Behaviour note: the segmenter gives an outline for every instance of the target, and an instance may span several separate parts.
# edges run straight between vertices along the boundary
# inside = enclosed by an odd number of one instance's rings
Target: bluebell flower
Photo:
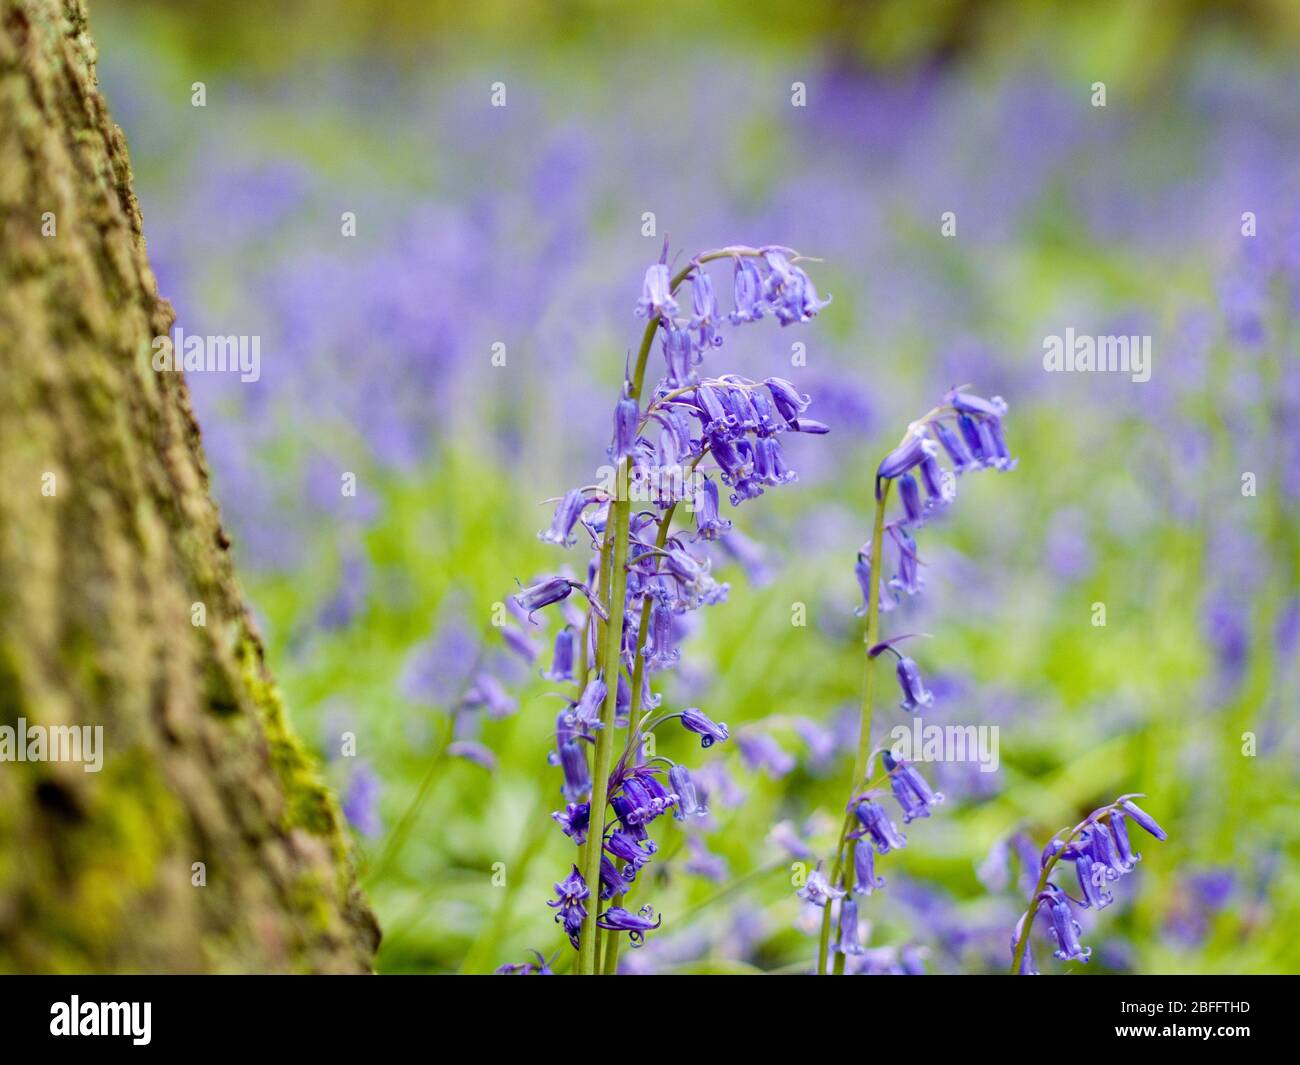
[[[629,867],[622,871],[617,868],[607,855],[602,854],[600,864],[600,899],[605,900],[614,898],[626,892],[628,885],[634,882],[636,872],[634,868]]]
[[[796,892],[797,896],[819,907],[824,907],[833,900],[843,899],[845,895],[844,891],[831,885],[822,870],[819,864],[808,877],[804,885]]]
[[[1073,919],[1069,904],[1068,896],[1053,885],[1048,884],[1041,896],[1048,905],[1052,932],[1057,944],[1054,956],[1061,960],[1077,960],[1086,963],[1091,955],[1091,948],[1084,948],[1078,938],[1082,927]]]
[[[902,475],[898,480],[901,499],[907,523],[915,525],[923,521],[925,509],[921,500],[919,486],[913,474],[909,472]]]
[[[656,600],[652,606],[650,618],[650,633],[643,652],[648,669],[661,669],[668,668],[676,664],[680,657],[680,653],[675,646],[673,627],[673,611],[660,600]]]
[[[930,806],[941,804],[944,800],[942,793],[935,793],[912,763],[905,760],[896,760],[888,750],[882,754],[883,763],[888,773],[891,789],[904,814],[904,822],[908,823],[918,817],[930,817]]]
[[[573,532],[584,509],[591,501],[581,489],[572,489],[561,498],[554,513],[551,526],[537,534],[540,540],[568,548],[577,542]]]
[[[919,569],[920,562],[915,541],[904,526],[894,523],[886,527],[895,546],[898,562],[896,575],[889,581],[889,588],[896,592],[905,592],[909,595],[915,595],[920,592],[922,585]]]
[[[880,487],[882,481],[894,479],[906,473],[920,464],[926,456],[925,438],[922,432],[910,430],[902,444],[887,455],[879,464],[876,474],[876,498],[879,499],[881,494]]]
[[[567,626],[558,631],[555,640],[551,668],[541,674],[543,678],[555,682],[570,682],[574,680],[574,665],[575,639],[573,630]]]
[[[600,713],[607,694],[607,686],[602,678],[597,677],[589,681],[572,711],[572,720],[585,734],[601,729]]]
[[[548,901],[548,905],[558,910],[555,916],[555,921],[563,923],[564,929],[575,949],[579,947],[579,938],[582,924],[586,917],[587,913],[584,903],[590,893],[581,873],[575,863],[572,867],[571,874],[564,880],[553,885],[557,895],[556,899]]]
[[[830,431],[830,427],[824,423],[813,419],[805,418],[800,418],[791,423],[791,427],[794,431],[811,435],[827,435]]]
[[[699,799],[695,785],[686,767],[675,763],[669,770],[669,780],[671,789],[680,797],[674,809],[674,817],[680,821],[692,816],[702,816],[708,812]]]
[[[474,683],[466,692],[462,701],[465,707],[481,707],[491,719],[500,719],[509,716],[517,709],[517,701],[508,694],[497,678],[490,673],[482,672],[476,676]]]
[[[1088,854],[1080,854],[1075,860],[1076,873],[1081,893],[1089,906],[1097,910],[1103,909],[1114,901],[1114,895],[1105,887],[1106,879],[1103,868],[1096,865]]]
[[[876,876],[874,866],[875,850],[869,843],[861,842],[854,848],[854,862],[855,874],[853,888],[855,894],[871,895],[874,891],[884,887],[885,881],[883,877]]]
[[[696,527],[696,538],[703,540],[715,540],[721,535],[731,530],[733,523],[729,520],[721,518],[719,512],[719,495],[716,481],[705,478],[695,496],[694,504]]]
[[[585,753],[579,740],[569,740],[559,744],[559,759],[564,778],[563,793],[568,802],[577,802],[589,793],[591,788],[591,780]]]
[[[711,279],[703,269],[697,266],[691,278],[692,288],[693,314],[688,328],[697,331],[697,345],[700,350],[720,346],[724,341],[717,328],[720,314]]]
[[[781,378],[771,377],[762,381],[770,392],[772,401],[778,411],[788,424],[794,424],[809,406],[811,401],[809,396],[800,393],[790,381]]]
[[[672,389],[684,387],[692,383],[695,377],[692,367],[694,350],[691,335],[688,330],[666,324],[662,341],[662,349],[666,366],[665,384]]]
[[[640,417],[638,401],[625,393],[615,408],[614,439],[610,454],[611,459],[617,462],[631,455],[635,447]]]
[[[1125,797],[1120,801],[1123,809],[1137,824],[1159,841],[1167,841],[1168,835],[1153,818],[1139,807],[1129,798]]]
[[[529,620],[536,611],[545,607],[564,600],[569,596],[574,587],[580,587],[577,583],[562,576],[553,576],[524,589],[511,598],[525,611]]]
[[[659,318],[670,319],[677,313],[678,305],[672,293],[669,269],[666,263],[655,263],[647,269],[643,284],[643,294],[634,311],[637,317],[649,319]]]
[[[904,711],[911,712],[922,706],[930,706],[933,702],[933,694],[925,688],[916,664],[910,657],[899,655],[896,667],[896,673],[903,696],[900,706]]]
[[[343,813],[347,820],[361,835],[370,837],[377,836],[382,830],[382,823],[379,817],[378,808],[381,786],[380,779],[366,762],[359,762],[351,775],[342,805]]]
[[[726,723],[715,723],[697,708],[687,708],[681,712],[680,717],[681,724],[689,731],[701,735],[701,748],[707,748],[718,742],[726,741],[730,735]]]
[[[626,876],[629,881],[633,879],[636,871],[650,861],[657,848],[651,840],[638,840],[625,831],[615,829],[605,841],[605,849],[611,856],[627,863],[631,868],[633,876]],[[643,849],[642,843],[647,844]]]
[[[590,802],[579,803],[569,802],[564,811],[553,812],[551,816],[560,826],[563,833],[572,839],[576,845],[581,846],[587,839],[590,814]]]
[[[812,281],[803,270],[789,262],[783,250],[777,249],[764,249],[764,258],[770,270],[763,289],[764,300],[771,306],[779,321],[784,325],[807,321],[821,309],[830,304],[831,299],[820,300]]]
[[[883,855],[893,849],[900,849],[906,845],[906,837],[901,834],[880,805],[868,800],[859,803],[855,809],[855,814],[862,826],[861,838],[869,840],[879,854]]]
[[[849,956],[862,954],[864,949],[860,942],[859,929],[858,906],[852,895],[848,895],[840,902],[838,952]],[[867,850],[871,848],[857,848]]]
[[[646,905],[636,915],[621,907],[612,906],[599,916],[597,923],[600,928],[610,931],[628,931],[632,947],[638,947],[643,943],[646,932],[660,927],[662,917],[655,917],[653,907]]]
[[[729,317],[733,324],[756,321],[762,318],[769,309],[763,296],[764,281],[753,260],[744,256],[736,258],[733,285],[734,308]]]

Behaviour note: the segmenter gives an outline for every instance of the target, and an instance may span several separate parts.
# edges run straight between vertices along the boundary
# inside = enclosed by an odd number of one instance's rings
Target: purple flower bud
[[[1075,860],[1075,868],[1082,895],[1090,907],[1101,910],[1114,901],[1114,895],[1104,888],[1105,877],[1096,874],[1105,872],[1086,854],[1080,854]]]
[[[718,742],[722,742],[728,739],[729,733],[727,726],[722,723],[715,723],[697,708],[687,708],[680,713],[681,724],[689,731],[701,735],[701,748],[707,748]]]
[[[635,313],[638,318],[670,318],[677,313],[678,307],[671,291],[671,280],[668,266],[664,263],[655,263],[646,270],[643,286],[643,296],[638,302]]]
[[[1167,840],[1167,834],[1153,818],[1129,799],[1124,799],[1121,804],[1125,812],[1142,828],[1158,840],[1163,841]]]
[[[584,689],[572,713],[572,720],[586,734],[601,728],[600,713],[607,694],[607,684],[599,677],[590,681]]]
[[[830,428],[824,423],[811,419],[801,418],[791,423],[791,427],[794,431],[814,435],[825,435],[830,432]]]
[[[918,707],[932,705],[934,695],[925,688],[915,662],[907,656],[900,656],[897,663],[896,672],[903,695],[900,707],[907,712],[914,712]]]
[[[539,649],[536,643],[530,639],[526,633],[512,627],[506,626],[501,629],[502,636],[509,649],[530,665],[535,661],[539,653]]]

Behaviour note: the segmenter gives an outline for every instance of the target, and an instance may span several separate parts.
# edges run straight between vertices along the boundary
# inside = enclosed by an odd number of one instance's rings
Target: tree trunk
[[[45,735],[49,757],[64,726],[102,726],[102,770],[94,772],[88,744],[78,761],[0,761],[0,972],[368,971],[380,933],[355,884],[337,806],[292,733],[232,568],[184,378],[152,367],[152,338],[170,332],[173,315],[148,266],[123,133],[109,119],[94,71],[95,51],[81,0],[0,0],[0,755],[40,757],[32,737]]]

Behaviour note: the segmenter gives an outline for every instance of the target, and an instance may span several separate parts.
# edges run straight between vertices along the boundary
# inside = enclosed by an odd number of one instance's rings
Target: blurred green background
[[[345,802],[364,882],[386,933],[378,964],[385,972],[483,972],[564,943],[545,902],[573,855],[548,815],[563,805],[551,765],[556,689],[505,644],[492,612],[520,582],[588,559],[538,542],[554,498],[601,466],[644,271],[666,234],[682,254],[730,243],[785,243],[826,261],[809,269],[834,302],[810,327],[730,330],[713,369],[792,378],[833,433],[790,446],[801,481],[728,514],[763,554],[763,571],[718,557],[730,600],[699,615],[678,671],[655,676],[668,706],[698,705],[739,734],[771,736],[791,764],[753,768],[734,742],[699,753],[683,734],[661,736],[662,752],[706,768],[714,812],[695,832],[657,821],[661,850],[631,900],[663,911],[664,927],[622,962],[627,971],[804,971],[816,952],[779,824],[828,853],[850,769],[862,649],[852,562],[871,525],[871,476],[882,453],[954,383],[1007,398],[1014,473],[965,478],[952,514],[922,531],[927,592],[884,624],[934,635],[914,652],[937,696],[925,720],[1000,726],[1000,771],[932,765],[948,802],[878,866],[889,886],[866,902],[873,971],[998,972],[1028,889],[1018,854],[1122,792],[1139,791],[1172,838],[1150,845],[1111,909],[1083,917],[1093,963],[1066,966],[1039,952],[1044,972],[1293,972],[1300,968],[1296,716],[1300,468],[1300,112],[1295,109],[1300,10],[1291,3],[832,3],[784,4],[322,3],[92,3],[104,90],[130,145],[153,265],[185,331],[261,335],[261,381],[190,377],[223,512],[290,711]],[[1152,336],[1152,378],[1043,372],[1043,338],[1065,332]],[[483,744],[493,768],[458,756],[452,742]],[[904,719],[890,701],[877,714],[877,736]]]

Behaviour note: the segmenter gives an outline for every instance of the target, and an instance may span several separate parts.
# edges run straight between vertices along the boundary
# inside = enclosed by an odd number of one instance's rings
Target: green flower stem
[[[837,847],[834,871],[830,881],[833,886],[843,876],[846,891],[853,889],[854,866],[853,860],[857,841],[847,839],[853,819],[852,802],[864,784],[870,755],[875,675],[875,660],[864,654],[864,676],[859,739],[848,804]],[[885,512],[892,481],[885,480],[876,506],[871,547],[865,647],[869,651],[879,640],[879,593],[882,557]],[[828,901],[824,911],[819,947],[817,974],[825,976],[831,933],[831,905]],[[846,959],[842,953],[836,952],[834,974],[843,974]],[[846,849],[849,857],[845,862]]]

